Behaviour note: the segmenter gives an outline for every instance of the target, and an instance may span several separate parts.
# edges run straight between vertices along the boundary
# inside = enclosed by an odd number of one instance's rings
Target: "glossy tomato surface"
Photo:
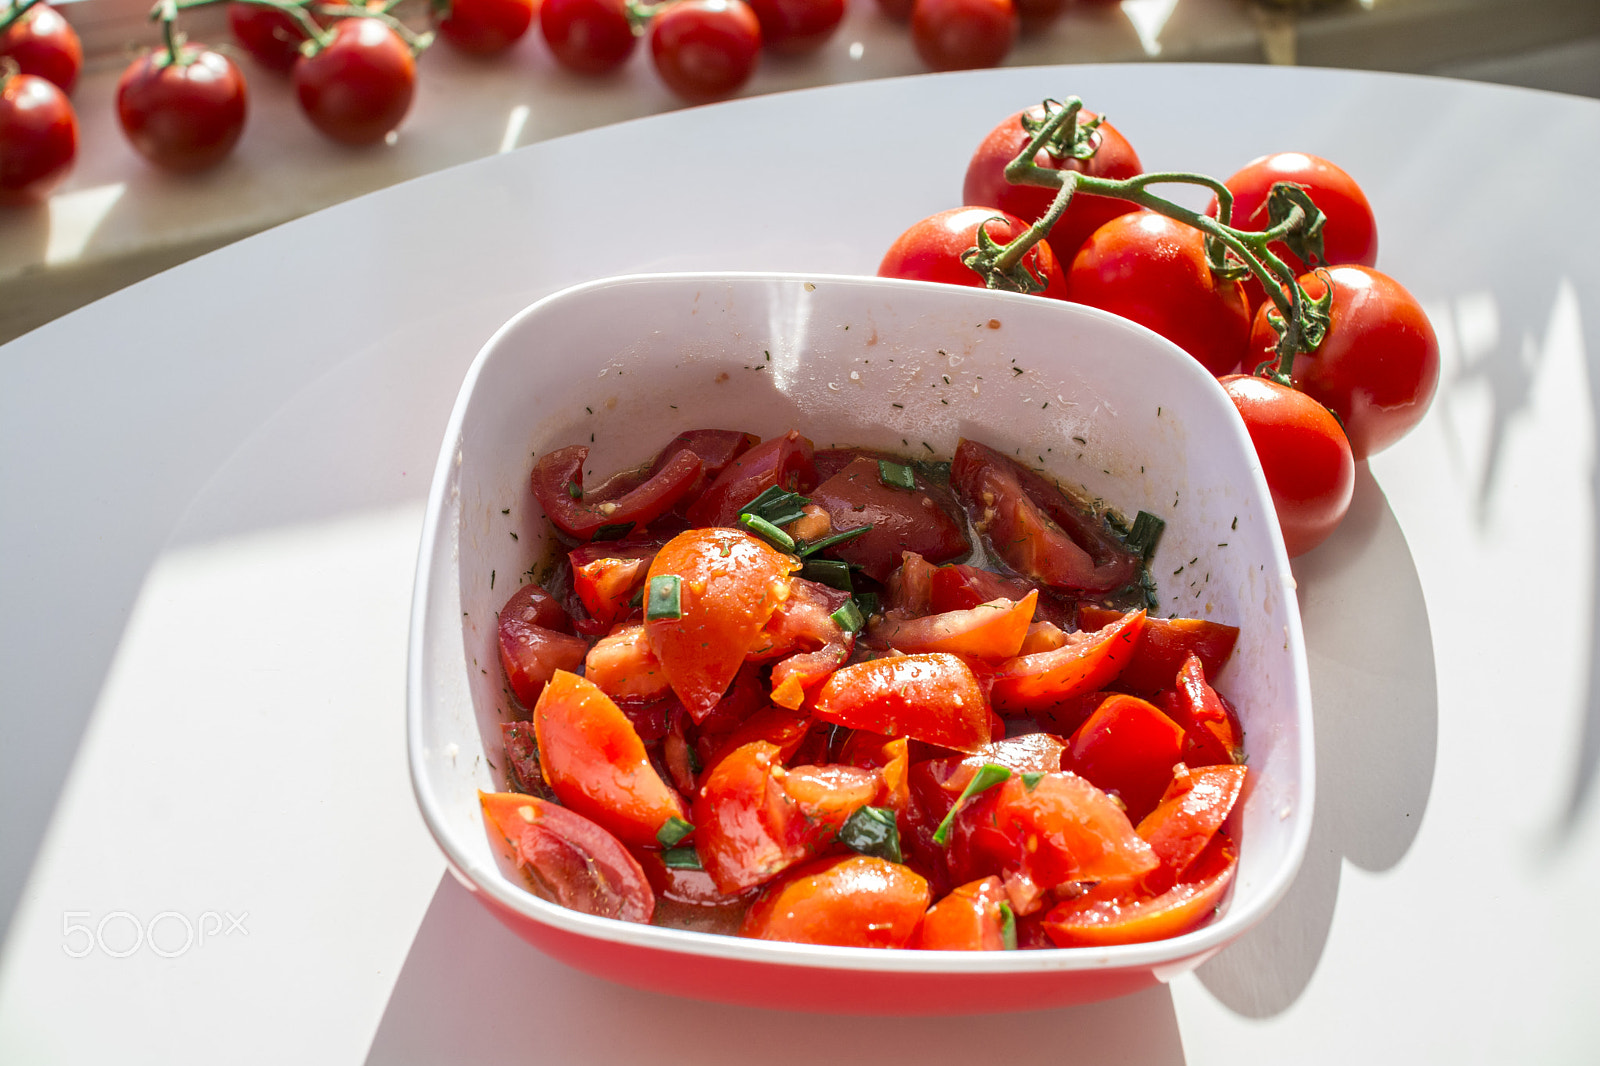
[[[615,69],[627,60],[634,50],[637,38],[630,21],[625,0],[544,0],[539,11],[541,33],[558,63],[569,70],[588,75],[600,75]]]
[[[740,0],[677,0],[654,17],[649,32],[650,53],[659,76],[675,94],[690,102],[707,102],[733,94],[747,82],[758,62],[762,42],[761,25],[749,5]]]
[[[1019,22],[1013,0],[914,0],[911,11],[911,36],[917,54],[931,70],[948,71],[985,68],[998,65],[1008,54],[1016,39]]]
[[[1437,338],[1427,315],[1413,295],[1390,276],[1365,266],[1336,266],[1301,276],[1300,285],[1313,300],[1332,290],[1332,319],[1322,342],[1314,352],[1297,355],[1290,375],[1297,387],[1336,413],[1345,430],[1355,459],[1362,460],[1395,443],[1420,421],[1430,406],[1439,381],[1440,355]],[[1269,318],[1276,310],[1268,304],[1258,311],[1250,338],[1248,363],[1270,357],[1278,338]]]
[[[1042,103],[1008,117],[989,133],[971,156],[963,183],[962,202],[993,206],[1031,223],[1046,215],[1058,190],[1032,185],[1011,183],[1004,176],[1005,167],[1021,154],[1031,138],[1022,120],[1043,122],[1047,114]],[[1121,180],[1141,174],[1143,167],[1133,147],[1113,125],[1102,120],[1088,136],[1094,153],[1087,159],[1057,158],[1044,148],[1035,154],[1034,164],[1048,169],[1078,172],[1091,177]],[[1136,205],[1122,199],[1078,193],[1046,237],[1059,260],[1070,264],[1078,250],[1094,231],[1117,216],[1137,210]],[[1079,111],[1079,125],[1092,123],[1098,116],[1091,112]]]
[[[37,3],[0,33],[0,57],[8,57],[16,63],[20,72],[41,77],[53,83],[65,93],[70,94],[75,86],[82,68],[83,58],[81,43],[77,33],[61,14],[47,4]]]
[[[334,40],[313,55],[300,57],[293,69],[293,83],[301,109],[319,131],[336,141],[354,146],[381,142],[400,125],[411,105],[415,84],[415,61],[411,50],[391,29],[374,19],[353,16],[340,22],[334,29]]]
[[[899,236],[885,253],[877,272],[879,276],[985,288],[984,277],[961,261],[967,251],[978,246],[977,235],[980,225],[995,244],[1004,245],[1025,233],[1029,224],[998,209],[986,207],[962,207],[941,212],[917,222]],[[1041,295],[1059,299],[1066,299],[1065,277],[1059,262],[1047,242],[1039,242],[1023,257],[1023,266],[1044,285]]]
[[[1120,215],[1096,230],[1073,259],[1066,279],[1069,299],[1123,316],[1164,336],[1196,358],[1209,372],[1219,375],[1233,371],[1243,357],[1251,323],[1248,304],[1241,283],[1214,275],[1207,262],[1201,231],[1152,211],[1141,211]]]
[[[455,48],[473,55],[490,55],[505,51],[518,41],[527,31],[535,14],[536,0],[450,0],[448,13],[437,21],[438,33]]]
[[[78,134],[77,118],[66,96],[54,83],[36,75],[18,74],[8,77],[0,74],[0,205],[19,205],[43,199],[68,174],[76,157]]]
[[[119,80],[116,97],[118,119],[128,140],[147,160],[167,169],[186,172],[199,171],[219,164],[230,154],[244,129],[248,106],[245,82],[237,67],[226,56],[197,44],[183,45],[177,62],[171,62],[166,49],[151,50],[130,65]]]
[[[289,74],[301,54],[300,47],[308,38],[304,25],[286,12],[266,5],[236,0],[228,4],[228,18],[230,30],[234,38],[259,64],[279,73]],[[308,9],[305,16],[315,24],[318,20]]]

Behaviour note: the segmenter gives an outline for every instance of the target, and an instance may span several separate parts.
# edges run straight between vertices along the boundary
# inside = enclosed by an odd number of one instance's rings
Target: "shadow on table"
[[[1420,581],[1407,544],[1382,492],[1364,464],[1359,467],[1352,509],[1334,538],[1296,562],[1295,571],[1308,654],[1313,703],[1317,773],[1315,811],[1306,856],[1295,882],[1278,906],[1261,924],[1197,971],[1202,982],[1224,1005],[1248,1017],[1268,1017],[1294,1004],[1317,967],[1331,925],[1344,858],[1369,872],[1390,869],[1404,856],[1416,836],[1431,791],[1437,747],[1438,694],[1430,626]]]
[[[368,1055],[368,1066],[418,1064],[583,1063],[709,1064],[759,1061],[764,1066],[812,1066],[820,1060],[838,1066],[895,1062],[913,1046],[919,1063],[971,1064],[984,1062],[1121,1063],[1130,1066],[1181,1066],[1185,1061],[1171,995],[1164,985],[1106,1003],[1038,1012],[931,1018],[820,1016],[705,1003],[626,988],[565,967],[514,936],[447,873],[442,877],[391,996]]]

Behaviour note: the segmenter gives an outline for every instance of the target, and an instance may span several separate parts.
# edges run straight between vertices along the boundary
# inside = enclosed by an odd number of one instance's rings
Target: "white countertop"
[[[1556,196],[1591,187],[1600,165],[1600,101],[1431,79],[1304,70],[1144,65],[1014,70],[881,81],[736,101],[561,138],[385,189],[250,238],[111,296],[0,348],[0,809],[4,809],[3,899],[21,896],[0,961],[0,1059],[9,1062],[814,1062],[960,1062],[1029,1056],[1069,1062],[1589,1062],[1599,1041],[1600,934],[1591,903],[1600,875],[1600,682],[1591,676],[1599,597],[1595,463],[1600,222]],[[970,147],[1001,116],[1040,98],[1075,93],[1114,116],[1149,166],[1226,174],[1257,153],[1291,147],[1335,158],[1363,182],[1380,220],[1380,265],[1417,293],[1439,328],[1445,368],[1435,409],[1416,432],[1360,472],[1354,511],[1331,541],[1296,563],[1316,703],[1317,808],[1309,854],[1291,893],[1264,924],[1191,976],[1123,1000],[1056,1011],[972,1018],[819,1020],[637,993],[567,970],[511,937],[450,879],[413,806],[403,755],[405,621],[426,483],[462,372],[492,330],[532,299],[579,280],[641,270],[726,269],[868,272],[899,229],[953,201]],[[1294,134],[1192,107],[1224,82],[1258,100],[1295,100],[1303,110]],[[898,116],[893,135],[867,125],[867,113]]]

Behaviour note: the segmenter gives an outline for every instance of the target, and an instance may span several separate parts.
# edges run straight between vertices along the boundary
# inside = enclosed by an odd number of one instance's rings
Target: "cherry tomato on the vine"
[[[899,22],[907,22],[910,18],[913,6],[914,0],[876,0],[878,8],[886,17]]]
[[[558,63],[569,70],[590,75],[604,74],[620,66],[633,52],[637,36],[629,16],[626,0],[544,0],[539,13],[541,33]]]
[[[746,0],[760,23],[763,46],[778,54],[801,54],[814,50],[824,44],[838,28],[845,14],[845,0]]]
[[[941,282],[983,288],[985,284],[983,277],[962,262],[963,253],[978,245],[977,234],[979,225],[997,244],[1006,244],[1026,231],[1028,224],[1000,210],[987,207],[963,207],[938,213],[916,223],[897,238],[885,254],[878,269],[878,276]],[[1040,241],[1025,256],[1023,262],[1034,275],[1046,283],[1042,295],[1060,299],[1066,299],[1066,287],[1062,269],[1048,242]]]
[[[1057,192],[1052,188],[1010,183],[1004,176],[1004,168],[1020,154],[1031,138],[1021,122],[1025,115],[1041,122],[1046,117],[1043,104],[1009,116],[989,133],[971,157],[963,184],[963,203],[994,206],[1031,223],[1046,214]],[[1142,165],[1133,147],[1111,124],[1102,122],[1089,137],[1095,153],[1086,160],[1053,158],[1048,151],[1037,152],[1034,162],[1040,167],[1081,173],[1087,176],[1120,180],[1142,174]],[[1056,256],[1067,264],[1094,231],[1117,216],[1137,210],[1136,205],[1118,198],[1093,196],[1078,192],[1047,237]],[[1079,123],[1092,121],[1097,117],[1091,112],[1079,112]]]
[[[0,57],[8,57],[16,62],[21,73],[39,76],[53,83],[65,93],[70,94],[75,85],[83,64],[82,47],[77,33],[61,14],[44,3],[38,3],[0,32]]]
[[[300,46],[309,38],[300,22],[283,11],[263,4],[235,0],[228,5],[229,26],[234,39],[260,64],[279,73],[289,73],[300,56]],[[309,9],[305,9],[307,17],[316,20]]]
[[[1326,217],[1322,231],[1323,261],[1316,265],[1376,264],[1379,237],[1372,209],[1363,191],[1345,171],[1325,159],[1307,154],[1288,152],[1259,157],[1224,182],[1234,197],[1230,223],[1240,230],[1259,231],[1271,226],[1267,205],[1268,195],[1274,183],[1286,182],[1302,186]],[[1310,267],[1279,241],[1270,247],[1298,277]],[[1244,282],[1252,308],[1258,308],[1266,297],[1258,281],[1253,276]],[[1218,206],[1214,197],[1206,213],[1216,216]]]
[[[147,52],[127,68],[119,80],[116,98],[118,119],[133,148],[151,162],[176,171],[197,171],[219,164],[232,150],[242,132],[248,111],[244,78],[230,59],[197,43],[183,46],[175,63],[165,48]]]
[[[78,130],[75,114],[65,94],[54,83],[33,74],[0,75],[0,205],[21,205],[43,198],[66,176],[76,157]]]
[[[653,62],[661,78],[676,95],[693,102],[706,102],[730,95],[746,83],[756,67],[762,42],[761,24],[749,5],[740,0],[677,0],[656,15],[650,26],[650,45]]]
[[[527,32],[535,13],[535,0],[450,0],[448,11],[437,23],[439,35],[461,51],[477,55],[490,55],[506,50]]]
[[[1268,484],[1289,557],[1299,556],[1317,546],[1336,528],[1349,508],[1354,488],[1354,463],[1349,443],[1337,420],[1318,401],[1303,393],[1260,377],[1236,375],[1220,379],[1224,389],[1244,420]]]
[[[1437,339],[1425,312],[1410,293],[1390,277],[1366,266],[1338,266],[1303,275],[1298,282],[1313,300],[1332,287],[1332,320],[1316,352],[1297,355],[1290,376],[1296,386],[1339,415],[1356,460],[1364,459],[1394,443],[1422,419],[1438,386],[1440,357]],[[1258,312],[1250,338],[1247,368],[1269,357],[1278,337],[1268,317],[1275,310],[1269,303]]]
[[[1018,16],[1013,0],[915,0],[911,13],[911,29],[913,44],[920,58],[934,71],[949,71],[994,67],[1003,60],[1015,41],[1018,30]]]
[[[411,48],[391,29],[376,19],[354,16],[337,23],[332,41],[311,55],[300,57],[293,70],[293,80],[300,106],[315,127],[329,138],[348,144],[363,145],[381,141],[403,121],[412,101],[415,84],[415,62]]]
[[[1095,231],[1075,257],[1067,273],[1068,298],[1124,317],[1152,329],[1188,352],[1213,374],[1226,374],[1237,367],[1250,334],[1250,316],[1241,283],[1216,276],[1207,263],[1202,233],[1190,226],[1151,211],[1139,211],[1119,216]]]

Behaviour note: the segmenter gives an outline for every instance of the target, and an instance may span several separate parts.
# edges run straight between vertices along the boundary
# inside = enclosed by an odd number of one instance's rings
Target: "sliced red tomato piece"
[[[556,670],[576,670],[588,651],[588,642],[557,628],[571,629],[570,620],[557,601],[536,584],[519,589],[501,610],[498,621],[498,643],[502,665],[515,697],[525,706],[532,706]]]
[[[1149,618],[1131,659],[1118,677],[1118,688],[1146,698],[1173,686],[1179,670],[1190,654],[1200,657],[1207,676],[1215,676],[1227,661],[1239,636],[1239,628],[1207,620],[1184,618],[1169,619]],[[1098,630],[1120,618],[1123,612],[1085,603],[1078,606],[1078,625],[1085,631]]]
[[[632,600],[645,581],[649,564],[661,547],[658,542],[633,543],[597,542],[581,546],[568,554],[574,591],[593,620],[608,626],[625,619],[636,610]]]
[[[698,527],[735,525],[740,510],[768,488],[777,487],[804,494],[817,484],[815,468],[813,462],[814,444],[794,430],[761,443],[735,458],[688,508],[687,517],[691,524]]]
[[[701,474],[676,506],[680,511],[700,496],[733,461],[759,443],[759,436],[738,431],[709,429],[688,431],[678,435],[658,454],[647,473],[647,478],[657,476],[680,452],[689,451],[701,459]]]
[[[959,886],[928,910],[910,947],[926,950],[1004,950],[1007,946],[1004,931],[1005,924],[1001,904],[1008,900],[999,877],[991,876]]]
[[[651,617],[648,609],[645,627],[650,646],[660,661],[671,686],[696,721],[702,720],[716,705],[756,644],[775,607],[789,597],[790,574],[799,567],[798,561],[745,532],[725,528],[691,529],[671,539],[650,563],[649,582],[676,580],[680,613],[677,617]]]
[[[1243,764],[1197,768],[1183,768],[1175,775],[1160,802],[1138,825],[1139,835],[1149,843],[1162,863],[1163,871],[1170,883],[1183,879],[1191,866],[1219,831],[1241,795],[1248,771]]]
[[[873,642],[907,653],[942,652],[991,661],[1009,659],[1017,655],[1026,637],[1037,599],[1037,591],[1029,591],[1021,601],[998,599],[963,610],[956,610],[909,619],[898,619],[886,616],[868,631]]]
[[[516,862],[530,874],[537,895],[561,906],[599,916],[647,924],[655,911],[655,897],[640,865],[612,834],[575,812],[538,798],[516,794],[480,792],[480,801],[492,833],[500,836],[511,848]]]
[[[1067,633],[1052,623],[1045,621],[1036,621],[1029,625],[1028,630],[1018,654],[1029,655],[1045,651],[1052,651],[1064,646],[1069,642]]]
[[[504,752],[509,784],[515,792],[530,795],[549,800],[555,800],[555,795],[544,778],[538,754],[537,742],[532,722],[518,721],[505,723],[501,727]]]
[[[1045,478],[992,448],[962,439],[952,460],[951,483],[978,528],[1006,564],[1023,576],[1061,590],[1106,591],[1125,587],[1139,578],[1140,558],[1110,534],[1099,520],[1086,514]]]
[[[590,648],[584,660],[584,676],[613,699],[654,699],[670,691],[667,676],[649,644],[643,624],[619,626]]]
[[[645,845],[656,843],[658,830],[671,818],[689,818],[683,799],[657,774],[634,727],[620,709],[596,684],[574,674],[558,671],[534,707],[533,719],[545,775],[561,803],[608,829],[626,844]]]
[[[1019,656],[1001,665],[989,696],[996,710],[1005,715],[1045,713],[1082,694],[1097,691],[1115,680],[1130,657],[1146,622],[1145,611],[1137,610],[1124,615],[1121,620],[1093,633],[1075,633],[1067,636],[1067,643],[1055,650]]]
[[[789,596],[777,605],[747,656],[750,660],[769,661],[802,652],[816,651],[831,644],[843,645],[853,641],[831,616],[850,598],[850,593],[806,579],[795,578],[790,581]]]
[[[771,678],[772,686],[771,699],[775,704],[792,710],[800,708],[849,657],[851,643],[834,643],[812,652],[804,652],[790,656],[774,665]]]
[[[936,568],[932,575],[929,609],[935,613],[967,609],[1002,598],[1016,602],[1024,598],[1036,588],[1023,578],[995,573],[967,564],[947,564]]]
[[[759,939],[853,947],[900,948],[907,946],[932,899],[927,880],[908,867],[868,855],[824,859],[792,870],[764,889],[748,912],[739,935]]]
[[[1077,899],[1061,903],[1050,911],[1042,926],[1059,947],[1092,946],[1147,942],[1181,935],[1203,924],[1220,904],[1237,868],[1237,852],[1225,835],[1219,834],[1191,868],[1190,877],[1159,896],[1142,898],[1119,895],[1104,885]]]
[[[854,730],[845,741],[839,756],[841,763],[880,770],[883,786],[872,805],[887,807],[899,813],[905,812],[910,804],[909,783],[909,741],[906,737],[890,738],[865,730]]]
[[[614,499],[588,499],[583,492],[583,464],[588,454],[588,447],[575,445],[547,453],[539,458],[532,473],[532,490],[544,514],[561,531],[580,540],[590,540],[603,526],[626,527],[636,532],[667,512],[692,489],[703,468],[700,458],[691,451],[681,451],[647,481]]]
[[[804,816],[801,837],[810,853],[815,853],[831,842],[846,820],[857,810],[874,802],[882,792],[883,776],[878,770],[847,765],[803,765],[790,768],[780,776],[784,789],[798,804]]]
[[[817,695],[812,710],[817,718],[850,728],[865,729],[890,736],[904,735],[929,743],[969,753],[990,742],[991,728],[987,702],[972,669],[955,655],[937,653],[888,657],[843,667],[830,676]]]
[[[1184,761],[1191,767],[1237,763],[1243,760],[1243,731],[1236,714],[1207,681],[1205,668],[1196,654],[1186,660],[1178,675],[1176,690],[1161,694],[1157,701],[1164,711],[1186,730]]]
[[[812,721],[809,714],[781,707],[769,706],[750,715],[731,732],[720,738],[710,757],[704,760],[705,769],[702,774],[703,781],[717,765],[732,752],[756,741],[768,742],[777,750],[777,762],[785,763],[789,762],[811,731]]]
[[[934,564],[965,555],[971,548],[961,523],[941,505],[939,493],[910,466],[896,461],[895,467],[908,473],[914,488],[901,488],[884,483],[879,460],[860,456],[810,493],[813,502],[826,509],[835,533],[870,526],[869,531],[824,550],[827,554],[857,566],[873,580],[883,581],[900,565],[902,553],[911,550]]]
[[[1125,806],[1129,820],[1136,822],[1153,810],[1164,794],[1183,753],[1185,731],[1155,706],[1135,696],[1115,692],[1104,699],[1072,737],[1063,766],[1105,791],[1115,793]]]

